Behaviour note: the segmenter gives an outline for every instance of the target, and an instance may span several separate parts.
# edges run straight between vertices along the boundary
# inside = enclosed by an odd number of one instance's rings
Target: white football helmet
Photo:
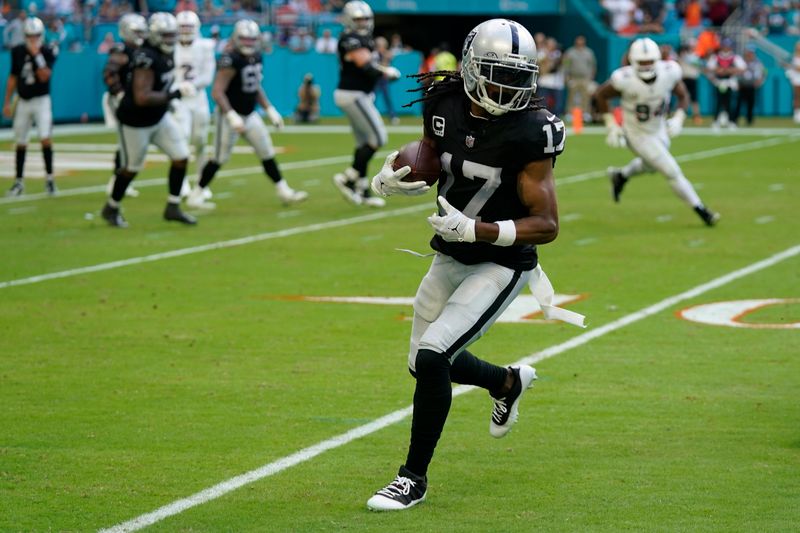
[[[252,20],[248,19],[243,19],[236,22],[231,37],[234,47],[241,53],[248,56],[255,54],[259,46],[261,38],[260,30],[258,24]]]
[[[28,17],[23,24],[23,31],[26,39],[36,39],[38,44],[41,45],[44,32],[44,25],[41,19],[37,17]]]
[[[471,31],[464,42],[461,72],[464,82],[464,89],[469,98],[492,115],[501,115],[509,111],[516,111],[526,108],[536,90],[539,69],[537,63],[537,50],[533,37],[523,26],[516,22],[504,19],[492,19],[480,24]]]
[[[200,20],[196,13],[192,11],[182,11],[176,14],[176,19],[179,30],[179,40],[182,45],[189,45],[199,36]]]
[[[177,39],[178,29],[177,21],[171,13],[162,12],[152,14],[149,20],[149,27],[148,42],[153,46],[166,54],[173,54]]]
[[[651,38],[641,38],[634,41],[631,45],[628,54],[629,61],[639,77],[643,80],[652,80],[656,75],[656,61],[661,60],[661,53],[657,44]]]
[[[142,45],[147,35],[148,28],[146,19],[141,15],[134,13],[129,13],[124,15],[120,18],[118,26],[120,36],[124,43],[137,48]]]
[[[371,36],[374,26],[374,19],[372,10],[366,2],[359,0],[353,0],[346,3],[342,12],[342,21],[344,25],[349,31],[365,36]]]

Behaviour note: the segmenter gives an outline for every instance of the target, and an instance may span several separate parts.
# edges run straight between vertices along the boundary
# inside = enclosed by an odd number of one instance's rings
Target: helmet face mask
[[[653,80],[656,76],[655,66],[657,61],[661,59],[660,51],[657,44],[652,40],[648,38],[642,38],[636,40],[632,43],[628,53],[628,58],[636,73],[639,78],[646,81]]]
[[[173,54],[177,39],[178,29],[177,21],[173,15],[169,13],[160,12],[152,15],[149,22],[149,33],[148,40],[152,46],[157,47],[163,54]]]
[[[179,30],[179,42],[184,45],[189,45],[199,36],[200,22],[198,17],[193,11],[183,11],[175,15]]]
[[[260,42],[260,30],[258,26],[254,21],[248,19],[244,19],[237,22],[232,33],[231,39],[235,48],[244,55],[248,56],[253,55],[258,51]]]
[[[119,23],[119,33],[122,40],[129,45],[137,48],[141,46],[147,37],[148,31],[148,27],[145,18],[140,15],[133,13],[121,16]]]
[[[518,111],[528,107],[537,87],[538,69],[536,62],[536,46],[530,33],[518,23],[503,19],[492,19],[477,26],[468,36],[464,44],[462,64],[462,76],[464,80],[464,89],[468,97],[476,104],[492,115],[498,116],[510,111]]]
[[[364,36],[371,36],[374,28],[374,22],[373,13],[370,7],[366,2],[358,0],[353,0],[345,4],[342,13],[343,23],[348,30]]]

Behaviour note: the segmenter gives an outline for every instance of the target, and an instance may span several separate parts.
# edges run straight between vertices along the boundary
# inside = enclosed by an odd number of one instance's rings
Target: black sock
[[[125,195],[125,192],[130,183],[132,182],[135,177],[135,174],[130,176],[123,174],[119,171],[117,171],[111,195],[111,198],[117,203],[121,202]]]
[[[369,162],[375,153],[375,149],[368,145],[364,145],[359,147],[355,150],[353,164],[353,168],[358,172],[360,177],[366,176]]]
[[[282,180],[282,176],[276,162],[274,158],[270,159],[261,161],[267,175],[274,183],[278,183]]]
[[[114,167],[113,172],[116,174],[119,169],[120,169],[121,165],[121,158],[120,151],[119,149],[115,152],[114,163]]]
[[[495,365],[482,360],[478,358],[469,352],[465,350],[456,357],[451,366],[450,373],[450,377],[453,383],[477,386],[489,390],[490,392],[500,390],[505,383],[508,372],[508,368]]]
[[[201,174],[201,178],[198,184],[201,188],[207,187],[212,181],[217,171],[219,170],[220,166],[217,162],[213,161],[208,161],[203,168]]]
[[[179,167],[173,163],[170,167],[168,177],[169,195],[175,197],[180,197],[181,190],[186,173],[186,166],[185,164]]]
[[[425,476],[448,415],[452,399],[452,390],[450,380],[450,364],[445,354],[423,349],[418,352],[416,359],[416,385],[413,402],[413,412],[410,445],[405,465],[408,470],[421,477]]]
[[[52,146],[42,146],[42,152],[44,161],[45,169],[46,176],[52,177],[53,173],[53,151]]]
[[[16,146],[16,156],[15,160],[16,164],[16,179],[19,180],[23,179],[23,171],[25,162],[26,152],[26,146]]]

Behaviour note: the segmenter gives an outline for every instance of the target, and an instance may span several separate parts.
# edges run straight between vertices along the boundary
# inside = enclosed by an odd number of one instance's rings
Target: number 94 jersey
[[[529,209],[522,204],[517,191],[518,174],[531,162],[547,159],[555,159],[564,149],[566,132],[562,121],[544,108],[530,109],[508,113],[489,120],[474,117],[470,112],[470,101],[462,90],[457,93],[443,95],[426,104],[424,112],[425,136],[435,141],[445,176],[438,184],[438,192],[452,205],[471,218],[485,222],[524,218],[529,216]],[[502,247],[483,242],[469,243],[447,242],[436,234],[431,242],[432,248],[465,264],[492,262],[517,270],[529,270],[535,268],[537,261],[536,246],[520,245]]]
[[[217,62],[218,69],[233,68],[235,73],[226,90],[226,95],[233,109],[241,115],[246,116],[253,112],[257,103],[259,89],[261,85],[262,75],[262,61],[260,53],[247,56],[235,50],[222,55]]]
[[[674,88],[682,78],[682,70],[676,61],[657,61],[655,65],[656,75],[652,82],[648,83],[639,78],[632,66],[621,67],[613,72],[610,79],[612,85],[621,95],[621,103],[623,110],[623,126],[626,132],[645,134],[658,134],[665,126],[665,120],[672,92]]]

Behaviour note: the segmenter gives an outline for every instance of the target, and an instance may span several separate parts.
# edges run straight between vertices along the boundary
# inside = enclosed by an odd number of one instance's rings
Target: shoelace
[[[494,399],[494,407],[492,413],[492,418],[497,424],[501,424],[504,418],[508,412],[508,407],[504,398],[500,399]]]
[[[417,484],[409,478],[398,475],[391,483],[384,488],[378,491],[377,494],[392,498],[400,495],[407,496],[410,492],[411,488]]]

